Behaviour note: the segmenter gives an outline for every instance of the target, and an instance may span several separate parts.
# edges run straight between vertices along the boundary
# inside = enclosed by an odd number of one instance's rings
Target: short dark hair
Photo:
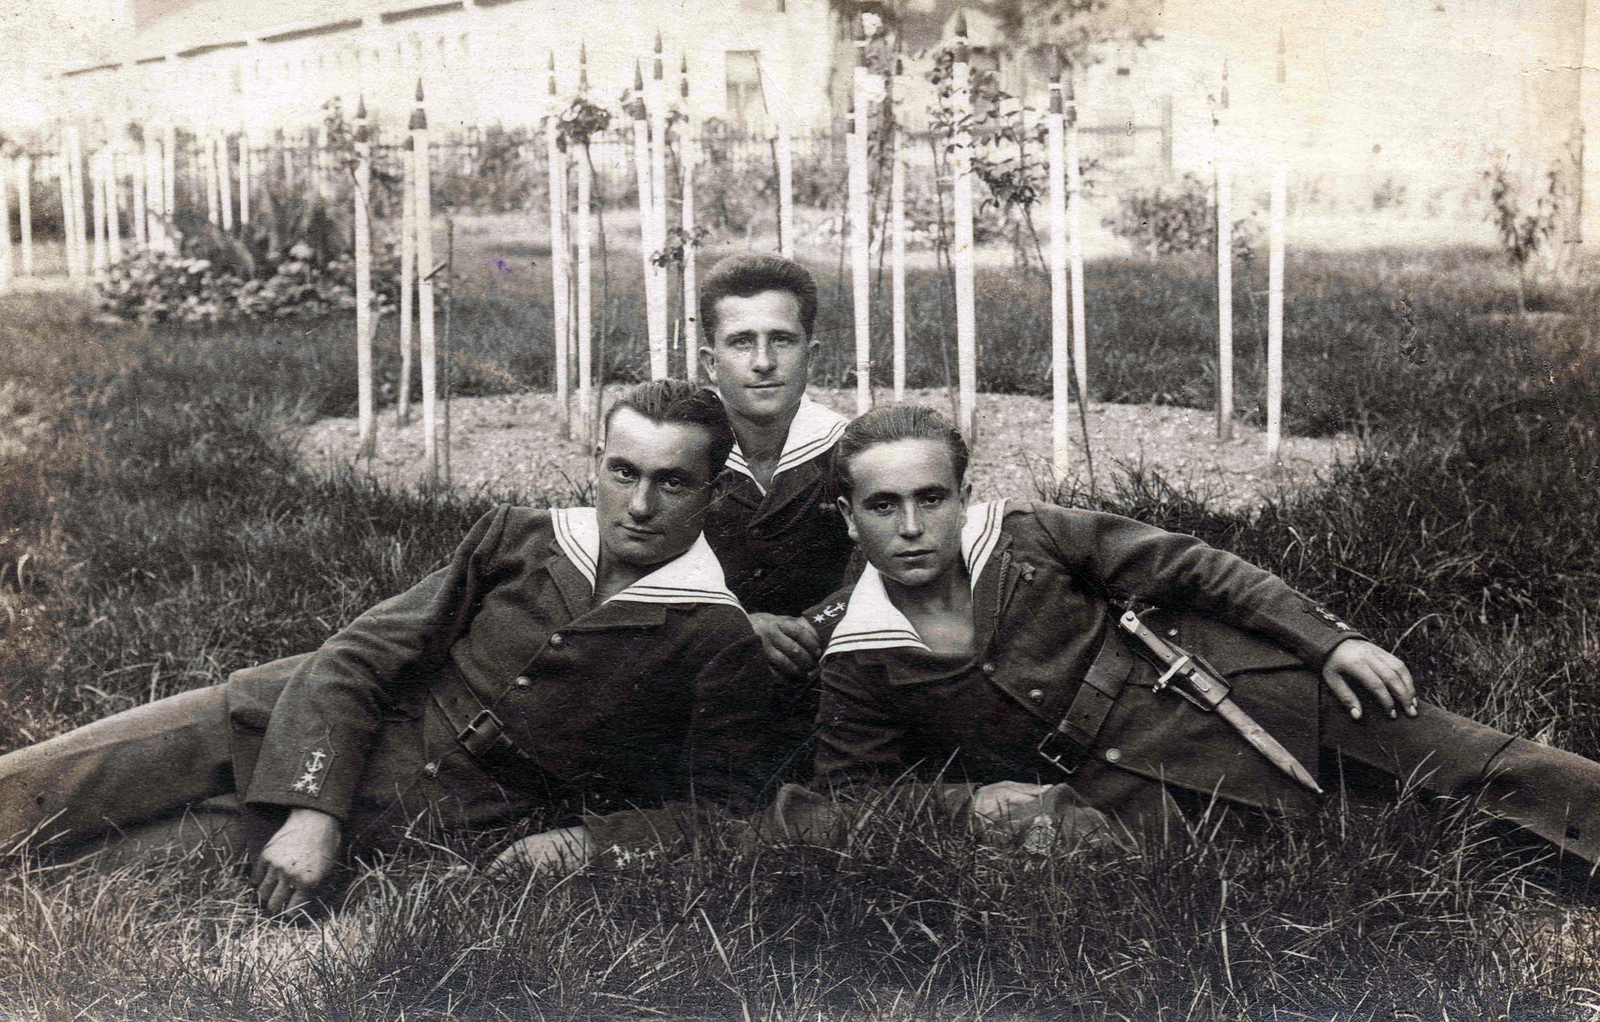
[[[605,414],[603,436],[608,437],[611,419],[620,408],[628,408],[656,423],[683,423],[703,428],[711,435],[708,450],[708,479],[716,477],[722,470],[736,441],[725,409],[715,391],[680,380],[666,379],[640,385],[615,402]]]
[[[748,252],[729,255],[714,265],[702,283],[699,295],[699,315],[703,336],[708,344],[714,344],[717,322],[716,304],[724,297],[748,297],[767,291],[785,291],[794,295],[799,303],[801,321],[807,340],[812,336],[818,303],[816,283],[810,272],[798,263],[778,255]]]
[[[851,496],[852,483],[849,473],[849,464],[852,458],[875,445],[910,439],[930,440],[944,444],[948,450],[958,486],[964,480],[970,457],[968,445],[957,429],[935,411],[925,406],[904,404],[881,407],[859,416],[847,425],[831,456],[830,469],[835,490],[848,500]]]

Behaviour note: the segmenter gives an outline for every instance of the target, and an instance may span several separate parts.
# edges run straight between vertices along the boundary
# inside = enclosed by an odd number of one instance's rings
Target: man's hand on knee
[[[822,652],[822,643],[811,623],[803,617],[787,617],[765,613],[749,614],[751,625],[761,641],[765,655],[771,664],[781,672],[792,675],[805,675],[815,667]]]
[[[526,868],[534,870],[555,869],[575,869],[589,860],[594,854],[593,843],[585,826],[551,830],[520,839],[500,853],[488,869],[490,875],[500,875],[511,869]]]
[[[342,839],[342,826],[337,818],[315,809],[294,808],[286,821],[266,844],[254,869],[253,876],[260,905],[265,912],[272,915],[298,910],[310,901],[310,891],[327,876],[334,866]]]
[[[1352,683],[1366,690],[1392,719],[1398,706],[1409,716],[1417,716],[1415,687],[1409,671],[1401,660],[1371,642],[1358,639],[1346,639],[1333,649],[1323,668],[1323,679],[1329,688],[1356,720],[1361,716],[1360,702],[1353,688]]]

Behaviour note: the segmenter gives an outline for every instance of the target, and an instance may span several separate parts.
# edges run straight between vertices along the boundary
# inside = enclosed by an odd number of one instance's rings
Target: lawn
[[[845,854],[785,850],[746,855],[715,841],[677,860],[597,865],[574,877],[492,882],[476,873],[488,841],[423,843],[367,875],[362,906],[325,930],[297,930],[255,918],[241,880],[196,862],[158,871],[44,873],[12,863],[0,876],[0,1013],[32,1018],[1180,1018],[1591,1018],[1595,897],[1586,884],[1495,840],[1470,806],[1444,812],[1409,799],[1374,816],[1350,810],[1237,838],[1199,828],[1141,853],[1074,857],[990,846],[911,812],[863,831]],[[0,298],[0,748],[8,749],[135,703],[224,678],[233,668],[313,647],[346,619],[425,574],[494,500],[572,504],[575,492],[478,494],[383,489],[352,475],[309,476],[280,435],[286,417],[350,413],[355,391],[349,320],[199,330],[95,326],[73,299]],[[1515,287],[1484,252],[1296,257],[1290,284],[1286,417],[1293,433],[1359,432],[1366,453],[1318,489],[1248,514],[1222,514],[1148,476],[1114,495],[1056,494],[1198,534],[1268,567],[1337,608],[1410,662],[1430,699],[1504,729],[1600,757],[1600,552],[1600,435],[1592,353],[1599,321],[1590,289],[1551,289],[1541,318],[1507,316]],[[1105,263],[1090,266],[1091,391],[1097,400],[1209,405],[1212,305],[1204,266]],[[522,280],[469,275],[452,299],[451,384],[458,394],[550,386],[537,267]],[[1038,395],[1049,383],[1042,281],[996,272],[981,282],[982,387]],[[947,384],[945,283],[933,274],[916,277],[912,386]],[[638,378],[644,365],[633,273],[613,259],[604,361],[610,379]],[[1263,281],[1239,275],[1238,406],[1259,416]],[[848,303],[823,274],[824,383],[848,382]],[[379,373],[394,379],[393,320],[383,327]]]

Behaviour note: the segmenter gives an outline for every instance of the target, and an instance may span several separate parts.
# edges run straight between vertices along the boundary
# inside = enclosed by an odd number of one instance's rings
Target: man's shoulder
[[[501,529],[502,545],[509,545],[548,542],[554,537],[553,513],[551,509],[511,505],[500,506],[490,513],[502,516]]]
[[[668,620],[674,622],[682,641],[692,648],[713,655],[729,646],[755,639],[755,633],[748,616],[742,607],[727,603],[685,602],[668,605]]]
[[[1063,506],[1043,501],[1008,501],[1002,527],[1003,532],[1015,542],[1031,540],[1048,543],[1080,530],[1089,532],[1112,525],[1125,524],[1140,525],[1134,520],[1110,513]]]

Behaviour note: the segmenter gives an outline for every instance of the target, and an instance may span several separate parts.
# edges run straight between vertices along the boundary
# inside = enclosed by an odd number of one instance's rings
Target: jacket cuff
[[[1256,630],[1275,636],[1296,655],[1313,667],[1320,669],[1335,647],[1347,639],[1366,639],[1364,634],[1326,608],[1300,593],[1291,592],[1286,600],[1275,601],[1273,609],[1254,626]]]
[[[317,809],[348,823],[354,794],[361,778],[373,737],[373,732],[350,729],[335,731],[330,729],[321,736],[281,740],[272,749],[264,749],[254,771],[245,799],[246,803]]]

